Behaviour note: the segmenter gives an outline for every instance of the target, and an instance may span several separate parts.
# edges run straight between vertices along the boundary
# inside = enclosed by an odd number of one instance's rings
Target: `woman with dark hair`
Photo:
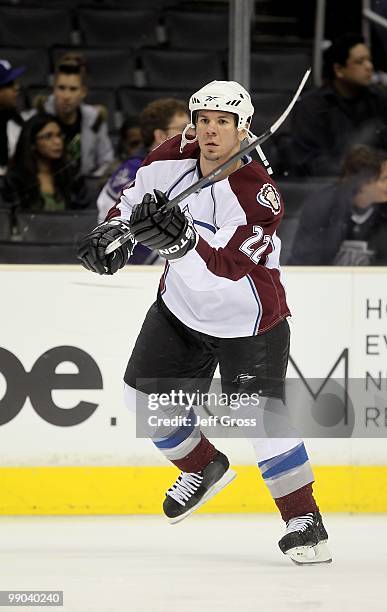
[[[65,153],[63,136],[60,125],[54,116],[47,114],[37,114],[26,122],[20,134],[15,153],[10,162],[5,179],[3,198],[10,206],[31,212],[48,211],[63,211],[69,209],[86,208],[91,202],[82,178],[77,176],[72,164],[67,158]]]
[[[387,153],[364,145],[358,145],[351,150],[344,160],[339,178],[306,200],[302,210],[300,222],[294,241],[288,265],[387,265]]]

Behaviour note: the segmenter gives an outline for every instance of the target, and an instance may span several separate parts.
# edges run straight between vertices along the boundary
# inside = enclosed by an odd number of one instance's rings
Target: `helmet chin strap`
[[[194,125],[191,121],[184,129],[181,136],[180,152],[181,154],[186,144],[197,142],[197,137],[196,135],[192,138],[187,139],[186,134],[189,129],[196,130]],[[256,149],[261,161],[269,175],[273,174],[273,171],[261,147],[258,145]],[[256,136],[247,128],[247,139],[249,143],[256,139]]]

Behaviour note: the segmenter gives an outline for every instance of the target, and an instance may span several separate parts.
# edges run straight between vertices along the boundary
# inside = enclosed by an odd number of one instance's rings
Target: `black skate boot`
[[[282,552],[290,557],[294,563],[301,565],[315,563],[331,563],[332,557],[327,546],[328,535],[322,522],[321,516],[319,512],[314,512],[301,516],[290,519],[287,523],[287,528],[285,536],[278,543]]]
[[[236,476],[235,472],[229,469],[229,462],[226,456],[219,451],[213,460],[200,472],[194,473],[181,472],[175,483],[167,492],[163,505],[163,509],[166,516],[171,524],[181,521],[192,513],[211,498],[233,480]]]

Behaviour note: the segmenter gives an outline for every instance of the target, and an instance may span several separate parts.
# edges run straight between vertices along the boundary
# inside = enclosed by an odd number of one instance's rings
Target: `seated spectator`
[[[119,138],[116,150],[116,157],[121,162],[125,161],[127,158],[136,156],[137,152],[143,150],[143,143],[141,131],[138,118],[133,116],[127,116],[124,120],[119,133]]]
[[[383,90],[371,85],[373,74],[373,65],[369,50],[362,36],[349,34],[335,41],[325,54],[325,70],[326,84],[322,87],[305,94],[295,106],[292,119],[290,155],[295,174],[303,176],[337,176],[344,157],[355,144],[363,144],[387,150],[387,94]]]
[[[64,135],[66,148],[70,156],[77,164],[82,175],[102,177],[114,159],[114,153],[108,133],[106,118],[106,109],[101,106],[96,106],[82,103],[87,93],[86,82],[86,69],[84,60],[80,54],[68,53],[60,59],[55,69],[53,94],[46,98],[40,97],[37,101],[38,112],[44,111],[58,117]]]
[[[4,175],[6,171],[9,159],[16,144],[17,137],[24,120],[17,110],[17,101],[19,90],[17,80],[25,71],[25,67],[12,68],[11,64],[6,59],[0,59],[0,175]]]
[[[344,161],[340,177],[336,181],[324,188],[305,203],[289,260],[288,265],[387,265],[387,152],[373,149],[365,145],[358,145],[352,149]]]
[[[142,161],[144,148],[138,117],[132,116],[127,116],[124,120],[119,132],[119,136],[116,148],[116,154],[114,162],[109,167],[107,173],[108,176],[113,175],[119,166],[129,159],[139,159]],[[101,182],[99,187],[101,189]]]
[[[21,131],[14,156],[11,158],[5,178],[3,197],[5,204],[13,208],[31,212],[48,211],[63,211],[69,209],[75,209],[84,208],[91,204],[91,200],[87,193],[83,178],[75,175],[72,162],[68,160],[65,152],[63,134],[57,118],[47,114],[36,114],[25,123]]]

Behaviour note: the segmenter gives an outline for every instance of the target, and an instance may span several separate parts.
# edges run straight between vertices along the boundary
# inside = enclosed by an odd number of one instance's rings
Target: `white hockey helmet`
[[[245,88],[235,81],[222,81],[214,80],[204,86],[191,96],[189,102],[189,108],[191,117],[190,124],[187,125],[182,135],[182,143],[181,150],[189,142],[194,142],[196,138],[186,139],[186,132],[190,129],[195,129],[194,120],[194,114],[200,110],[217,110],[230,112],[236,115],[238,119],[237,130],[249,129],[254,109],[252,104],[250,95]]]
[[[189,107],[191,114],[191,123],[193,123],[193,116],[196,110],[217,110],[231,112],[238,116],[238,129],[249,128],[254,110],[250,95],[240,84],[235,81],[220,81],[214,80],[203,87],[191,96],[189,103]]]

